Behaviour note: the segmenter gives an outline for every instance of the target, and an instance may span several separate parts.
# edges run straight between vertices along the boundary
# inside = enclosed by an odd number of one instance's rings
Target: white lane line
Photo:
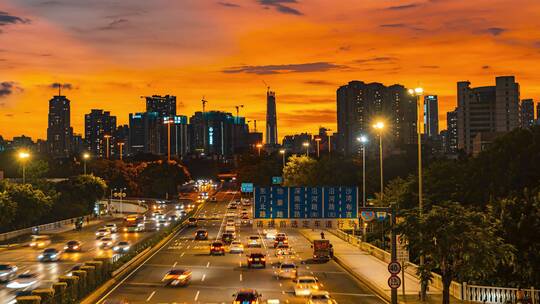
[[[243,282],[243,278],[241,273],[239,278],[241,282],[242,280]]]
[[[207,262],[206,268],[209,268],[210,264],[210,262]]]
[[[200,291],[197,291],[196,295],[194,299],[194,301],[197,301],[200,293]]]
[[[186,252],[182,252],[180,256],[181,257],[183,257],[185,253]]]
[[[204,282],[206,275],[207,274],[203,274],[201,281]]]
[[[177,263],[177,261],[175,261],[172,267],[172,268],[176,267]]]
[[[239,261],[239,267],[242,267],[242,261]]]
[[[155,290],[147,297],[146,302],[149,302],[155,294],[157,292]]]

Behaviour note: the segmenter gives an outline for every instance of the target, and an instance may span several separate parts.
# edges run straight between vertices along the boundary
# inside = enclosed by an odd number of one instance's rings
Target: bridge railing
[[[518,290],[517,288],[510,288],[487,286],[473,285],[469,285],[463,282],[464,298],[466,301],[502,304],[507,303],[516,303]],[[536,304],[540,303],[540,290],[537,290],[532,287],[528,289],[522,289],[526,299],[530,299],[532,304]]]

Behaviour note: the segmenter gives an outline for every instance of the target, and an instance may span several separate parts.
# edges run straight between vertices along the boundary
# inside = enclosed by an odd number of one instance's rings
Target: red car
[[[220,254],[221,255],[225,255],[225,247],[223,243],[221,242],[213,242],[210,247],[210,255]]]

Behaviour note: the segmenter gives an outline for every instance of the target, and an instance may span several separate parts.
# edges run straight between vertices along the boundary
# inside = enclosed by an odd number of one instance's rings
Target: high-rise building
[[[438,128],[439,130],[438,117],[438,99],[437,95],[424,95],[424,134],[429,138],[436,137],[439,133]]]
[[[70,123],[70,100],[64,96],[59,94],[59,95],[53,97],[49,102],[48,124],[47,131],[47,137],[48,149],[51,156],[59,158],[68,157],[72,152],[72,146],[73,130]]]
[[[116,144],[116,116],[111,116],[109,111],[104,111],[101,109],[92,109],[91,112],[85,115],[85,138],[88,149],[95,157],[102,158],[107,158],[107,142],[109,143],[109,158],[113,158],[116,152],[115,146]],[[107,140],[104,136],[110,136]]]
[[[462,149],[467,153],[473,153],[473,140],[476,134],[483,132],[507,132],[520,126],[519,99],[520,101],[519,85],[515,80],[514,76],[504,76],[500,77],[496,77],[496,85],[473,88],[470,87],[470,81],[457,82],[458,111],[458,149]]]
[[[456,110],[449,112],[447,112],[447,131],[446,148],[444,152],[453,154],[457,153],[458,149],[458,119],[457,108]]]
[[[159,134],[159,129],[162,125],[162,122],[157,112],[146,112],[142,113],[129,114],[129,139],[128,146],[129,154],[133,155],[141,153],[159,154],[160,141]]]
[[[204,152],[209,155],[215,155],[228,157],[248,149],[248,128],[244,117],[237,117],[229,113],[218,111],[210,111],[204,113],[204,118],[202,112],[197,112],[189,119],[189,136],[191,152],[198,153]],[[205,145],[206,149],[202,149]],[[204,143],[206,140],[206,145]]]
[[[313,151],[316,149],[315,142],[311,133],[302,133],[300,134],[288,135],[284,136],[282,143],[283,148],[287,151],[288,154],[305,154],[307,150]],[[304,146],[304,143],[309,143],[308,147]]]
[[[188,120],[187,116],[179,115],[169,117],[163,117],[163,121],[161,127],[160,154],[164,155],[168,155],[169,131],[170,126],[170,149],[171,156],[178,158],[182,157],[188,153],[189,144],[188,139]]]
[[[267,93],[267,101],[266,124],[266,144],[270,146],[274,146],[278,144],[277,125],[277,118],[276,103],[275,92],[268,90]]]
[[[529,128],[533,126],[535,124],[534,113],[534,103],[532,99],[523,99],[521,103],[521,127],[525,129],[525,128]]]
[[[129,126],[127,125],[118,125],[115,132],[115,137],[116,145],[114,150],[116,155],[120,158],[120,152],[122,155],[122,157],[126,157],[129,153]],[[120,146],[122,146],[121,150]]]
[[[165,96],[156,95],[146,96],[146,112],[156,112],[161,117],[176,116],[177,113],[176,108],[176,96],[165,95]]]
[[[376,136],[371,125],[377,120],[383,120],[387,126],[384,135],[387,144],[385,148],[399,148],[405,145],[415,144],[417,139],[417,110],[415,97],[410,95],[403,85],[396,84],[387,87],[379,83],[366,83],[359,81],[352,81],[337,90],[337,112],[338,134],[338,146],[340,151],[347,155],[356,154],[362,146],[356,139],[363,134]]]

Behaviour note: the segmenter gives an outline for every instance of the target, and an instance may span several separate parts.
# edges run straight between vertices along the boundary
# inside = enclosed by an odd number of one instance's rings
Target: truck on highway
[[[316,261],[325,262],[330,260],[331,256],[331,248],[330,241],[325,239],[322,239],[318,240],[314,240],[312,245],[313,251],[313,260]]]

